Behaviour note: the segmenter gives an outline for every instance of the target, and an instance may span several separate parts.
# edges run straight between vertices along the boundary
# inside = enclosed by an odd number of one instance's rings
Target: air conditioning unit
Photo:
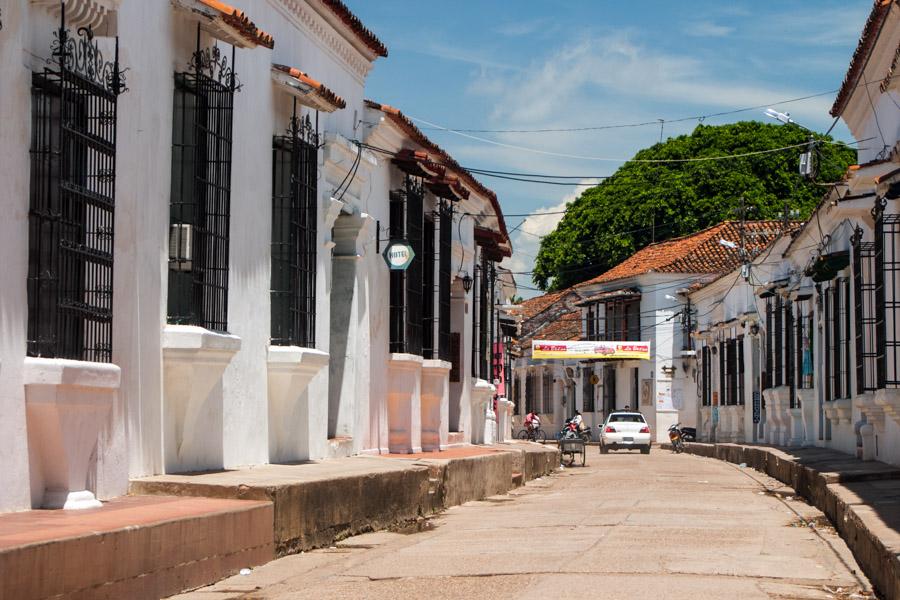
[[[169,266],[171,270],[178,271],[192,271],[192,224],[170,224],[169,252]]]

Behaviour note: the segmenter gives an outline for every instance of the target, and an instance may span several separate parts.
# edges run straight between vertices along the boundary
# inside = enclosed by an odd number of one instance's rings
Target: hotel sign
[[[415,256],[415,252],[408,242],[401,240],[390,241],[383,253],[383,257],[390,270],[399,270],[404,271],[409,267]]]
[[[532,345],[532,359],[597,359],[650,360],[650,342],[612,341],[559,341],[533,340]]]

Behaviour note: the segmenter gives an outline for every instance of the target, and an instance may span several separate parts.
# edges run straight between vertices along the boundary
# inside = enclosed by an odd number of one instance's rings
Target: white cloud
[[[732,33],[735,29],[734,27],[720,25],[711,21],[695,21],[688,24],[683,28],[684,33],[693,37],[725,37]]]

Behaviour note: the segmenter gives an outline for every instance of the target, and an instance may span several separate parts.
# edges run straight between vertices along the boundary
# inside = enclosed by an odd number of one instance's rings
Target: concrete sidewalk
[[[274,505],[275,552],[282,555],[329,545],[348,536],[385,528],[438,512],[448,507],[506,492],[528,480],[550,473],[560,464],[556,447],[525,443],[508,443],[488,447],[472,446],[453,448],[440,452],[384,456],[358,456],[295,464],[273,464],[219,472],[156,476],[131,481],[131,494],[205,497],[271,501]]]
[[[754,445],[688,443],[687,452],[754,468],[790,486],[828,516],[873,584],[885,598],[900,598],[900,468],[874,461],[863,461],[841,452],[820,448],[778,448]]]

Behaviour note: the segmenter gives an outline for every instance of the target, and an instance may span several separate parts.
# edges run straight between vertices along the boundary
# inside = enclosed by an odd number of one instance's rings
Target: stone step
[[[99,508],[82,510],[37,510],[0,515],[0,598],[22,600],[30,598],[101,598],[156,599],[215,582],[244,568],[264,564],[274,558],[273,505],[269,502],[217,499],[131,496],[111,500]]]

